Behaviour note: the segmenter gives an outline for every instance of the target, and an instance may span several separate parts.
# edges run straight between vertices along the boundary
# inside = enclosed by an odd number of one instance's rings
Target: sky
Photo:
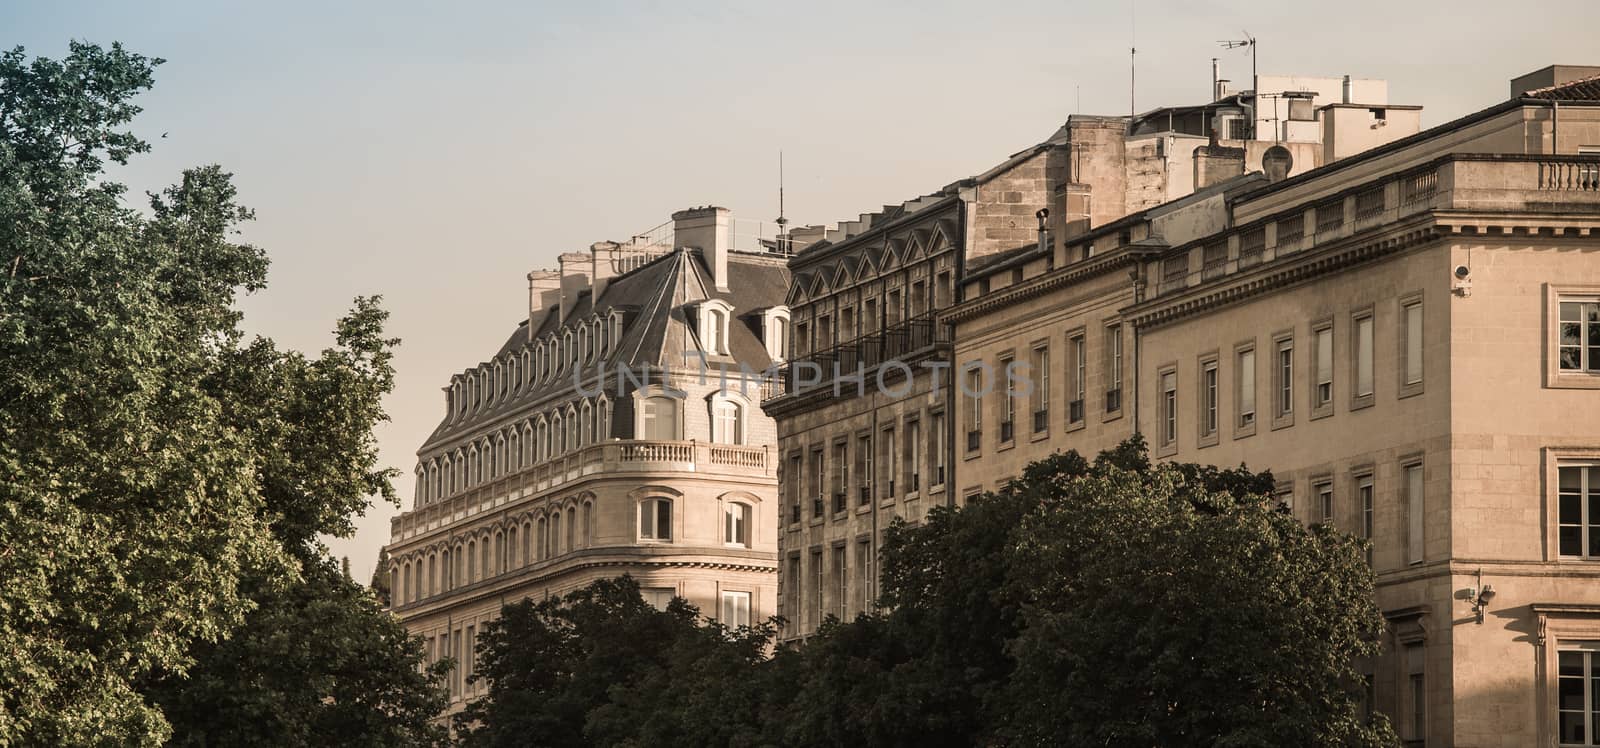
[[[235,175],[242,201],[257,213],[242,235],[272,257],[268,288],[240,301],[248,331],[312,353],[331,344],[333,324],[358,295],[382,294],[397,338],[397,387],[385,402],[392,420],[378,429],[382,460],[403,473],[395,488],[409,508],[416,449],[443,416],[442,388],[451,375],[490,357],[526,313],[528,270],[555,266],[556,255],[642,232],[681,208],[717,203],[742,219],[771,220],[778,215],[778,153],[784,152],[785,214],[796,224],[832,223],[936,190],[1048,137],[1070,115],[1130,112],[1129,48],[1138,49],[1134,108],[1201,103],[1209,95],[1212,56],[1239,88],[1249,76],[1249,55],[1217,44],[1249,33],[1258,39],[1259,72],[1388,79],[1391,104],[1422,104],[1425,128],[1506,99],[1509,79],[1549,64],[1600,64],[1600,5],[1595,0],[1299,3],[1232,0],[1200,2],[704,2],[169,2],[151,3],[0,0],[0,46],[58,58],[74,38],[166,59],[133,127],[156,148],[113,174],[136,194],[162,189],[189,167],[216,162]],[[370,574],[396,508],[380,501],[358,520],[356,536],[327,541],[362,580]]]

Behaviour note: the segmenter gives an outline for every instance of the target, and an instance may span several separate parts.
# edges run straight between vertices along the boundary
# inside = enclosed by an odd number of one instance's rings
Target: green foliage
[[[524,746],[534,735],[542,746],[577,746],[744,745],[759,723],[760,690],[728,687],[753,673],[775,633],[769,624],[733,629],[702,621],[695,607],[678,598],[663,612],[643,602],[637,582],[628,577],[597,581],[563,597],[505,605],[500,618],[484,627],[477,657],[477,671],[490,685],[489,696],[470,705],[455,721],[463,746]]]
[[[75,42],[64,60],[27,59],[20,48],[0,55],[0,579],[0,731],[0,744],[157,745],[169,739],[173,726],[139,689],[174,686],[190,673],[216,673],[251,650],[270,660],[285,653],[258,640],[217,645],[238,633],[257,607],[288,636],[315,637],[309,625],[341,623],[370,669],[357,673],[329,670],[345,682],[417,687],[390,670],[409,667],[416,650],[367,599],[321,577],[328,562],[315,536],[346,533],[374,494],[393,500],[389,471],[378,467],[372,427],[384,418],[380,397],[392,388],[391,341],[380,335],[385,315],[376,299],[360,299],[336,330],[336,345],[315,358],[277,351],[269,340],[244,341],[235,296],[264,287],[266,254],[235,239],[236,228],[251,212],[238,205],[230,175],[214,165],[191,169],[140,213],[123,204],[124,187],[106,179],[102,169],[149,148],[124,127],[139,110],[131,100],[152,83],[156,59]],[[339,701],[343,725],[396,710],[402,724],[432,695],[425,689],[402,698],[389,691]]]
[[[514,745],[531,734],[558,745],[966,746],[970,745],[1377,746],[1396,742],[1385,721],[1364,725],[1352,692],[1355,658],[1375,654],[1381,625],[1361,542],[1323,527],[1307,528],[1270,503],[1271,474],[1184,464],[1152,465],[1137,436],[1089,461],[1071,452],[1034,463],[1011,486],[956,508],[935,508],[918,528],[897,522],[887,530],[881,560],[883,612],[843,622],[830,619],[802,644],[778,646],[764,661],[757,655],[772,633],[732,641],[682,608],[658,614],[643,603],[631,581],[601,582],[561,600],[514,604],[488,632],[481,662],[491,690],[460,719],[472,745]]]

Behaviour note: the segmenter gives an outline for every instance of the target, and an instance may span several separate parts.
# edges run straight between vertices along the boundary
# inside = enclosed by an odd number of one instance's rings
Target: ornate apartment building
[[[679,595],[728,624],[746,624],[777,613],[777,454],[774,422],[757,407],[770,384],[759,375],[782,357],[788,334],[786,251],[776,242],[747,241],[724,208],[702,208],[675,213],[671,226],[625,243],[597,242],[588,253],[562,254],[559,270],[530,272],[530,311],[492,358],[453,377],[445,390],[445,417],[419,450],[414,505],[393,520],[389,549],[393,613],[425,643],[429,661],[449,657],[462,664],[450,675],[450,693],[456,702],[476,695],[483,684],[468,685],[476,636],[507,601],[564,594],[597,579],[632,574],[657,605]]]
[[[1251,109],[1235,94],[1176,114],[1164,108],[1135,118],[1074,115],[1046,140],[1013,155],[993,168],[927,195],[826,229],[808,226],[791,233],[799,250],[789,263],[795,281],[788,298],[794,322],[791,363],[784,370],[785,389],[762,406],[777,422],[779,451],[783,462],[780,597],[786,639],[806,636],[830,615],[846,620],[875,605],[876,556],[882,530],[897,517],[916,524],[933,504],[957,504],[970,488],[955,480],[974,439],[1011,441],[1035,434],[1005,415],[991,417],[987,438],[955,426],[955,351],[948,311],[961,300],[968,278],[1019,272],[1030,252],[1141,211],[1171,213],[1170,196],[1196,192],[1215,202],[1249,170],[1268,164],[1282,177],[1311,170],[1344,128],[1332,128],[1333,113],[1326,106],[1273,141],[1272,131],[1231,125]],[[1379,107],[1388,100],[1384,82],[1282,76],[1265,78],[1309,102],[1354,106],[1352,96]],[[1366,144],[1417,132],[1414,120],[1359,135]],[[1064,419],[1073,405],[1054,411]]]
[[[939,317],[954,325],[952,348],[958,374],[1015,360],[1033,363],[1035,391],[962,398],[953,422],[963,450],[953,461],[955,489],[962,496],[1000,487],[1031,461],[1065,448],[1090,453],[1142,432],[1158,458],[1272,470],[1284,504],[1306,523],[1328,523],[1371,540],[1379,606],[1389,623],[1383,656],[1364,664],[1366,704],[1389,715],[1408,745],[1595,745],[1600,716],[1600,69],[1549,68],[1514,81],[1511,101],[1292,177],[1247,175],[1031,250],[1017,252],[963,278],[963,300]]]

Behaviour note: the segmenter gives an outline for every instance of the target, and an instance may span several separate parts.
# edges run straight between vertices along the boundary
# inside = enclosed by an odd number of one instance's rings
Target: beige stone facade
[[[414,506],[393,520],[390,559],[392,609],[409,630],[423,639],[429,661],[452,657],[460,665],[449,677],[450,692],[456,704],[481,694],[484,684],[469,684],[473,643],[506,602],[562,595],[601,578],[632,574],[652,602],[663,605],[675,595],[697,605],[705,615],[733,625],[755,622],[777,613],[777,465],[775,424],[757,407],[772,385],[760,375],[781,358],[788,330],[786,253],[774,242],[755,252],[733,251],[734,225],[724,209],[708,208],[676,213],[672,231],[562,256],[562,270],[530,273],[530,314],[491,360],[453,378],[446,390],[447,416],[420,450]]]
[[[955,406],[957,429],[981,434],[954,467],[961,493],[999,487],[1032,460],[1066,448],[1091,453],[1140,431],[1160,458],[1271,470],[1295,516],[1371,538],[1379,605],[1389,622],[1385,655],[1363,665],[1369,705],[1389,715],[1408,744],[1479,746],[1582,744],[1600,725],[1600,709],[1583,706],[1595,683],[1573,674],[1600,656],[1600,469],[1600,252],[1600,154],[1600,109],[1590,81],[1543,91],[1284,181],[1247,177],[1128,217],[963,278],[964,300],[941,317],[952,322],[957,367],[1048,355],[1050,396],[994,395]],[[1015,413],[1009,441],[986,426]]]

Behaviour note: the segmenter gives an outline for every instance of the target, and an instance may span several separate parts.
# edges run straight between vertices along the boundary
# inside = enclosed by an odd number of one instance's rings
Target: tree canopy
[[[127,127],[139,110],[133,98],[153,84],[158,59],[75,41],[64,59],[28,58],[20,47],[0,55],[0,579],[0,732],[0,744],[156,745],[172,737],[175,723],[156,700],[198,672],[216,673],[241,659],[241,631],[313,638],[318,623],[342,624],[352,652],[383,652],[359,675],[332,673],[343,681],[390,682],[408,694],[342,695],[337,705],[407,725],[395,729],[411,738],[432,685],[400,680],[396,668],[415,670],[421,654],[365,593],[330,578],[319,533],[346,534],[375,495],[393,501],[392,470],[379,467],[372,428],[385,417],[380,398],[392,388],[391,351],[396,342],[381,335],[386,314],[375,298],[361,298],[335,328],[335,344],[315,357],[279,350],[266,339],[246,340],[235,298],[265,287],[267,256],[237,238],[238,226],[253,215],[238,203],[231,175],[214,165],[193,168],[137,211],[104,170],[150,148]],[[277,658],[285,653],[268,642],[254,644],[258,657]]]
[[[881,612],[843,622],[831,619],[802,644],[773,644],[776,623],[732,633],[704,620],[681,600],[663,614],[644,604],[629,580],[601,582],[561,599],[513,604],[485,633],[479,669],[490,689],[457,723],[471,728],[471,745],[513,745],[517,737],[536,734],[563,745],[825,745],[929,746],[1086,744],[1184,746],[1391,745],[1395,737],[1381,716],[1369,721],[1358,704],[1356,659],[1376,653],[1381,625],[1361,541],[1320,526],[1305,527],[1271,501],[1271,474],[1188,464],[1151,464],[1138,437],[1089,461],[1072,452],[1035,463],[1012,485],[959,508],[935,508],[921,526],[891,525],[881,552]]]

